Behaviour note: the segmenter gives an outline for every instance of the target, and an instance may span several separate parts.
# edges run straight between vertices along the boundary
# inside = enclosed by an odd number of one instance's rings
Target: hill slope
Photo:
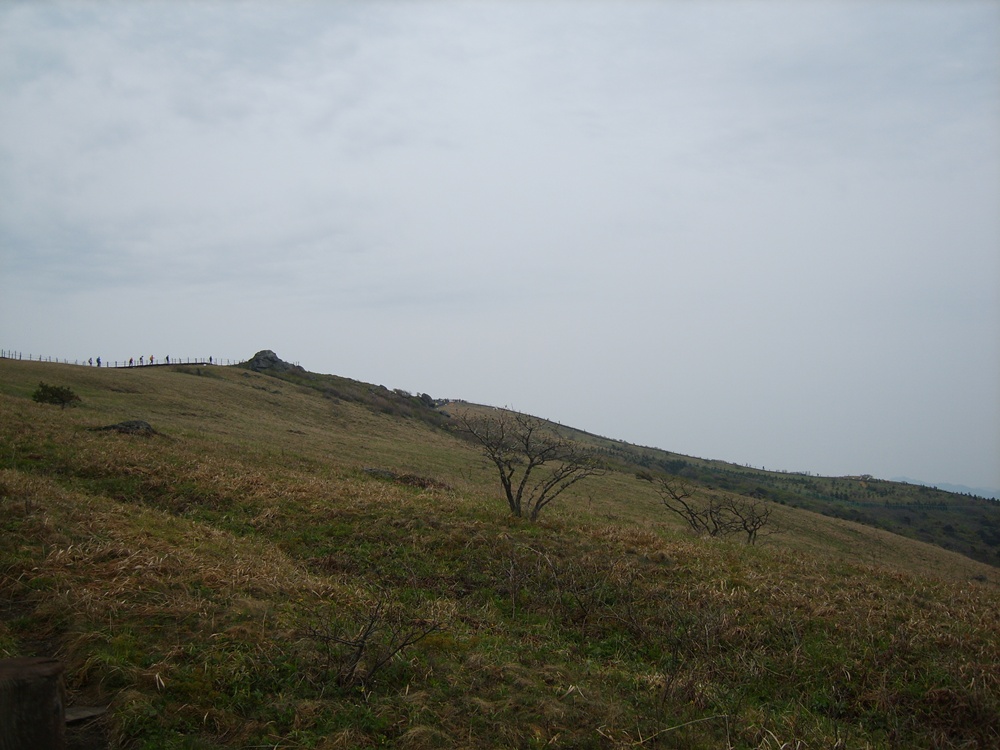
[[[111,711],[74,743],[107,742],[116,747],[712,747],[993,747],[1000,738],[1000,631],[998,570],[933,546],[808,511],[780,505],[782,532],[756,547],[692,538],[663,513],[649,485],[635,478],[632,464],[584,483],[535,525],[510,520],[475,449],[414,405],[411,414],[299,382],[233,368],[167,368],[119,371],[0,361],[0,656],[53,653],[66,661],[71,703],[109,703]],[[80,408],[61,410],[29,399],[39,380],[71,387],[82,399]],[[158,433],[150,436],[90,430],[129,419],[146,419]]]
[[[762,470],[715,460],[708,460],[602,437],[576,429],[553,426],[587,446],[623,471],[666,474],[692,483],[707,492],[739,494],[862,524],[883,531],[936,545],[994,566],[1000,566],[1000,502],[983,497],[957,494],[936,488],[899,481],[887,481],[868,476],[844,477],[824,477],[801,473]],[[492,407],[462,404],[464,408],[488,410]]]

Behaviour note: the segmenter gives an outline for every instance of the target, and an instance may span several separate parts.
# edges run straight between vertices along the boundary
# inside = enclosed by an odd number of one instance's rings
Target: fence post
[[[44,748],[48,750],[65,750],[65,701],[63,679],[64,665],[56,659],[40,657],[20,657],[0,661],[0,748],[15,750],[34,748]]]

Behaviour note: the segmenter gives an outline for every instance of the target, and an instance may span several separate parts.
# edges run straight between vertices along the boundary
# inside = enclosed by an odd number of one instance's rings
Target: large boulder
[[[251,370],[257,372],[305,372],[302,367],[281,360],[276,353],[270,350],[263,350],[258,352],[246,363],[246,367]]]

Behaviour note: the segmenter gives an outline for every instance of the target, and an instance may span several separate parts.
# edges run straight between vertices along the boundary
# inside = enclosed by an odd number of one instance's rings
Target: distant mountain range
[[[994,499],[1000,499],[1000,489],[992,488],[974,488],[962,485],[943,483],[934,483],[903,477],[895,477],[890,481],[903,482],[925,486],[932,487],[949,492],[961,494],[971,494],[976,496]]]

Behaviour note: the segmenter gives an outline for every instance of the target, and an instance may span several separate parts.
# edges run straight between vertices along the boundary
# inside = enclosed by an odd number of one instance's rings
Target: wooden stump
[[[11,659],[0,660],[0,750],[65,750],[65,718],[63,676],[64,667],[58,660],[49,658],[23,657]]]

